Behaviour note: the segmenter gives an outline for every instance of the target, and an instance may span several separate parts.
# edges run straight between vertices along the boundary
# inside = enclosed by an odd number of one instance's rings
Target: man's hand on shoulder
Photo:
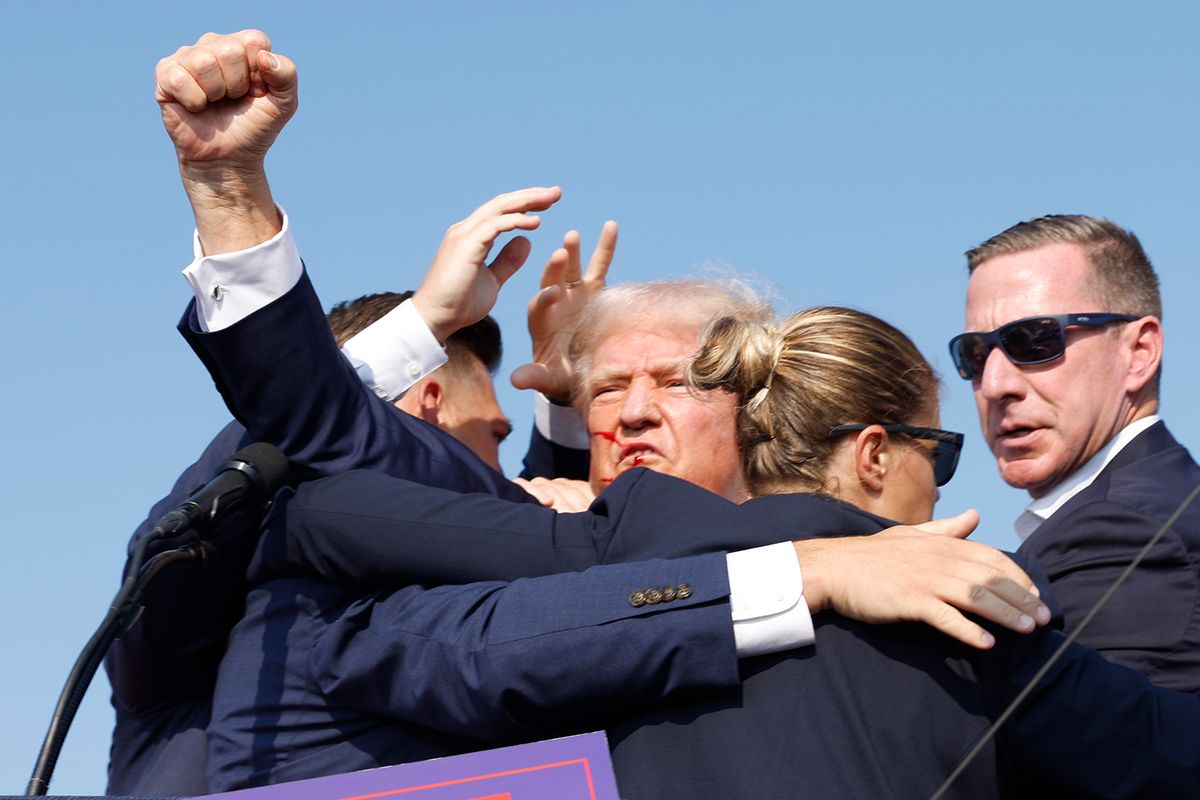
[[[970,510],[958,516],[913,526],[895,526],[873,536],[802,540],[794,543],[802,569],[805,597],[811,611],[834,610],[842,615],[870,623],[921,621],[975,648],[988,649],[994,644],[994,637],[979,625],[966,618],[962,612],[970,612],[1022,634],[1050,621],[1050,610],[1038,598],[1033,581],[1005,554],[987,545],[964,540],[978,525],[978,514]]]

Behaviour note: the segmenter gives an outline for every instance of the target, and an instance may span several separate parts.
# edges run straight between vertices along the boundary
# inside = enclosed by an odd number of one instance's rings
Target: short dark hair
[[[339,303],[330,310],[326,318],[337,343],[340,348],[351,338],[384,316],[414,294],[411,290],[402,293],[388,292],[365,295],[355,299]],[[475,357],[483,364],[490,374],[495,374],[503,356],[501,335],[498,324],[488,315],[483,319],[452,334],[446,342],[447,355],[451,362],[458,361],[465,354]]]

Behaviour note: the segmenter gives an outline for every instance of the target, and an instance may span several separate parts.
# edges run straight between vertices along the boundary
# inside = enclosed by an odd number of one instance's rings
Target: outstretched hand
[[[501,286],[523,265],[530,252],[530,244],[526,238],[518,236],[507,243],[489,265],[486,260],[496,239],[502,234],[514,230],[535,230],[540,224],[540,217],[528,212],[545,211],[561,198],[560,187],[536,187],[499,195],[478,208],[469,216],[449,228],[421,285],[414,294],[412,302],[438,340],[444,342],[455,331],[479,321],[488,314],[495,303]]]
[[[794,543],[802,569],[805,597],[812,612],[829,609],[867,623],[922,621],[975,648],[988,649],[994,644],[994,637],[978,624],[966,618],[962,612],[971,612],[1019,633],[1027,633],[1050,620],[1050,609],[1038,599],[1033,581],[1007,556],[988,545],[964,540],[978,526],[979,514],[972,510],[959,515],[914,526],[895,526],[873,536],[803,540]]]
[[[580,236],[578,231],[569,231],[564,237],[563,246],[552,254],[543,271],[540,290],[529,303],[528,324],[533,346],[533,361],[514,370],[511,377],[512,384],[519,389],[535,389],[555,401],[564,404],[570,400],[572,371],[567,349],[577,318],[590,301],[605,288],[607,274],[615,253],[618,231],[617,222],[607,221],[603,227],[596,247],[584,273],[580,255]]]

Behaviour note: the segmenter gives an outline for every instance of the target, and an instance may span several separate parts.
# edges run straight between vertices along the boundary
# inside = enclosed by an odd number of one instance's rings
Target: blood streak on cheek
[[[614,444],[618,443],[615,433],[604,431],[598,431],[593,434],[593,436],[601,438]]]

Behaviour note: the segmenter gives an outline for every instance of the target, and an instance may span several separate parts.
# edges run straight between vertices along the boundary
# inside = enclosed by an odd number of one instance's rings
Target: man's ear
[[[401,397],[394,401],[394,405],[401,410],[421,419],[430,424],[436,426],[440,425],[442,409],[445,399],[445,394],[440,383],[436,378],[430,376],[423,379],[413,386]]]
[[[1163,347],[1163,335],[1161,323],[1156,317],[1148,316],[1129,323],[1123,337],[1130,348],[1130,359],[1126,379],[1126,392],[1132,396],[1138,394],[1151,381],[1158,371],[1161,363]]]
[[[857,478],[864,491],[869,495],[877,495],[882,492],[884,484],[884,476],[891,461],[891,449],[888,433],[879,425],[872,425],[858,433],[854,445],[854,464]]]

